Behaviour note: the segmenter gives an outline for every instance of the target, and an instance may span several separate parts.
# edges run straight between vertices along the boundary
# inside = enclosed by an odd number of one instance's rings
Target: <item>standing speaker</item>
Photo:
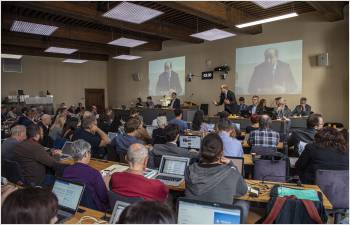
[[[201,103],[200,108],[204,113],[205,117],[206,116],[208,115],[208,110],[209,104],[202,104]]]
[[[139,73],[136,73],[132,74],[132,77],[134,81],[141,81],[142,79],[142,75]]]

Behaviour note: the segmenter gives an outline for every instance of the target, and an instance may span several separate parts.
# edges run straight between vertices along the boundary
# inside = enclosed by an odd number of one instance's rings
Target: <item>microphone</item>
[[[274,184],[274,182],[269,182],[267,181],[266,183],[265,178],[269,177],[280,178],[287,178],[287,182],[288,184],[283,184],[286,186],[290,185],[292,186],[296,186],[303,187],[303,186],[300,180],[299,176],[284,176],[270,175],[267,175],[263,176],[261,180],[261,184]],[[289,182],[294,181],[292,180],[296,180],[296,183],[288,183]]]

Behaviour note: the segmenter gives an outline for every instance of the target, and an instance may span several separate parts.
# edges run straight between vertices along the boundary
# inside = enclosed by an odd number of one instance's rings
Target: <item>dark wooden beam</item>
[[[91,54],[87,53],[75,53],[68,55],[65,54],[49,53],[44,52],[45,49],[39,48],[26,47],[13,45],[6,45],[2,44],[1,49],[2,53],[11,54],[27,55],[32,56],[54,57],[58,58],[67,59],[67,58],[72,59],[96,60],[97,61],[108,61],[109,57],[108,55]]]
[[[346,3],[347,2],[328,1],[322,2],[324,1],[308,1],[307,3],[313,7],[319,14],[327,20],[331,22],[340,20],[344,19],[343,9]]]
[[[254,17],[250,16],[243,12],[237,9],[219,2],[211,1],[161,1],[157,3],[159,3],[180,11],[202,18],[218,24],[222,24],[225,26],[230,28],[237,33],[257,34],[262,32],[262,27],[263,26],[259,25],[252,27],[241,29],[234,26],[236,25],[245,22],[254,20]]]
[[[23,16],[17,16],[6,13],[2,13],[2,29],[9,30],[11,27],[14,20],[22,20],[28,22],[37,23],[55,26],[60,27],[50,37],[55,37],[67,39],[97,43],[102,44],[106,44],[111,41],[120,37],[130,38],[149,42],[141,45],[134,48],[143,50],[152,51],[160,51],[162,48],[162,41],[145,38],[141,38],[134,35],[127,35],[114,32],[110,32],[92,29],[84,28],[77,26],[71,25],[67,25],[63,23],[56,22],[43,20],[35,18]]]
[[[112,27],[119,28],[131,31],[173,39],[193,43],[201,43],[204,41],[188,36],[194,32],[193,30],[185,27],[167,23],[160,21],[155,20],[151,20],[141,24],[135,24],[116,20],[108,18],[102,17],[103,12],[96,11],[96,7],[91,7],[83,2],[54,1],[45,1],[37,2],[33,1],[29,2],[25,2],[7,2],[7,4],[13,4],[20,7],[24,7],[40,11],[64,16],[81,20],[83,20]]]

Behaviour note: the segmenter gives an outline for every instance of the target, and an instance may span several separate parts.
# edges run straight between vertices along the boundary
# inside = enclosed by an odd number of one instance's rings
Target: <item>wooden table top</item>
[[[82,214],[78,212],[72,217],[68,220],[63,223],[68,224],[77,224],[79,221],[83,216],[87,216],[92,217],[102,222],[103,220],[106,224],[107,223],[109,222],[101,219],[101,218],[105,216],[105,212],[104,214],[103,212],[91,209],[81,206],[78,208],[85,210]],[[81,223],[84,224],[97,224],[97,222],[92,219],[83,219],[85,220]],[[112,215],[108,214],[106,215],[109,217]]]

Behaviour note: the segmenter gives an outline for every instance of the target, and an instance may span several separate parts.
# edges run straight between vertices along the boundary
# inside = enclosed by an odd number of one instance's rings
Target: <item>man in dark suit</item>
[[[239,100],[239,110],[240,112],[245,111],[249,108],[248,107],[245,103],[245,98],[244,97],[240,97]]]
[[[230,114],[234,114],[237,113],[238,109],[235,94],[230,90],[228,90],[228,86],[225,84],[220,86],[221,91],[220,100],[219,102],[214,101],[213,103],[217,106],[224,104],[224,110],[230,113]]]
[[[306,103],[307,99],[304,97],[303,96],[300,100],[300,105],[297,105],[293,111],[292,114],[294,116],[309,116],[311,113],[311,106],[307,104]]]
[[[159,75],[158,80],[156,87],[156,95],[166,95],[169,93],[170,89],[171,91],[179,93],[181,96],[182,90],[182,88],[180,82],[178,73],[172,71],[172,65],[170,62],[166,62],[164,66],[164,72],[163,72]]]
[[[177,94],[174,92],[173,91],[171,98],[172,96],[172,99],[169,105],[167,106],[170,107],[172,109],[179,109],[181,108],[180,99],[177,98]]]
[[[252,94],[262,94],[271,93],[269,94],[278,93],[296,93],[298,87],[292,74],[289,64],[278,60],[278,53],[277,49],[270,48],[266,50],[264,54],[265,58],[265,61],[255,67],[254,72],[251,78],[249,83],[248,92]]]

